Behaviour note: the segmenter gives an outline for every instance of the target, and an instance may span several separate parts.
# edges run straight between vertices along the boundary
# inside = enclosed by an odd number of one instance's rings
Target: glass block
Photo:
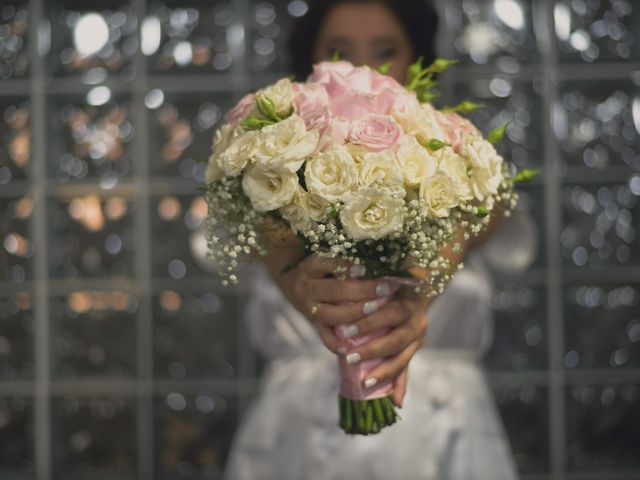
[[[546,329],[546,305],[544,289],[527,287],[520,285],[507,285],[502,288],[498,288],[494,296],[495,333],[492,348],[485,360],[488,368],[495,371],[511,371],[538,370],[543,369],[547,366]]]
[[[640,95],[637,88],[628,82],[612,80],[596,82],[572,82],[562,85],[559,95],[559,101],[553,107],[552,123],[555,135],[559,142],[565,164],[570,167],[578,166],[596,171],[605,170],[611,167],[621,167],[626,170],[640,171]]]
[[[30,168],[30,139],[31,135],[30,122],[30,102],[25,99],[0,97],[0,141],[0,187],[16,180],[23,180],[28,176]]]
[[[28,1],[15,1],[9,0],[3,2],[0,8],[0,81],[13,78],[22,78],[27,76],[29,72],[28,39],[29,18]]]
[[[598,185],[584,184],[582,185],[566,185],[562,190],[563,226],[560,240],[565,264],[602,272],[607,268],[623,265],[640,265],[640,237],[635,233],[640,217],[640,203],[628,185],[612,184]]]
[[[640,458],[638,454],[638,445],[640,445],[640,417],[638,413],[640,406],[640,385],[636,382],[604,385],[586,384],[575,384],[566,389],[567,437],[567,460],[570,471],[594,474],[605,472],[612,473],[623,473],[640,469]],[[599,478],[610,478],[605,473]]]
[[[162,90],[154,89],[146,93],[145,102],[149,109],[150,123],[150,167],[152,174],[165,176],[178,179],[192,179],[203,183],[206,161],[210,157],[215,130],[223,123],[223,115],[234,106],[234,95],[230,93],[208,93],[204,95],[182,94],[165,94]]]
[[[134,252],[136,240],[134,229],[134,203],[120,196],[100,197],[91,194],[72,198],[56,199],[50,202],[49,212],[50,244],[50,266],[52,276],[71,280],[80,278],[131,277],[135,274],[135,256]]]
[[[141,44],[142,52],[149,57],[149,68],[155,72],[187,72],[191,73],[202,72],[223,72],[228,70],[236,59],[232,53],[242,47],[243,33],[231,24],[235,18],[235,12],[230,1],[210,2],[202,0],[189,2],[187,6],[179,0],[172,0],[159,5],[156,1],[149,9],[149,13],[141,24]]]
[[[638,46],[637,31],[640,24],[640,5],[633,1],[627,0],[557,0],[554,7],[555,32],[559,49],[559,61],[564,62],[605,62],[638,60],[640,56],[640,50]]]
[[[177,380],[189,379],[226,380],[238,377],[238,325],[242,320],[237,311],[238,307],[233,297],[205,291],[201,293],[185,293],[167,289],[159,292],[153,297],[154,331],[154,363],[156,377]]]
[[[132,60],[138,49],[138,21],[128,1],[120,0],[113,1],[101,0],[88,3],[77,0],[56,0],[47,4],[49,17],[51,21],[51,35],[48,62],[51,74],[56,76],[81,75],[84,82],[90,84],[100,83],[110,75],[114,74],[125,80],[130,80],[135,76]]]
[[[246,50],[248,69],[252,72],[288,73],[289,56],[288,41],[289,33],[296,18],[304,15],[308,9],[307,2],[301,1],[277,0],[267,1],[251,0],[248,18],[246,22],[247,36]]]
[[[108,87],[100,86],[90,90],[84,99],[76,97],[68,98],[54,97],[50,102],[51,111],[49,125],[51,143],[48,150],[48,174],[56,179],[57,183],[70,183],[75,181],[92,180],[99,182],[100,187],[107,189],[113,188],[122,180],[132,175],[133,163],[131,150],[134,135],[129,98],[120,96],[111,99],[111,93]]]
[[[4,478],[24,478],[18,475],[33,475],[34,471],[33,419],[33,400],[17,395],[0,397],[0,446],[0,475]]]
[[[523,473],[541,473],[549,471],[548,438],[548,389],[531,385],[521,385],[523,386],[495,388],[497,406],[505,428],[518,469]]]
[[[163,479],[172,479],[193,478],[217,480],[221,479],[224,463],[228,454],[232,436],[237,426],[237,399],[209,392],[191,395],[175,391],[155,400],[155,452],[157,477]]]
[[[519,70],[520,64],[537,61],[538,57],[535,33],[533,26],[534,7],[538,2],[516,0],[455,0],[447,3],[449,24],[454,40],[454,53],[462,63],[473,64],[481,64],[494,63],[498,69],[512,74]]]
[[[117,396],[94,397],[88,398],[72,396],[52,399],[52,451],[54,470],[54,478],[133,478],[136,466],[136,432],[135,409],[133,400]]]
[[[91,376],[130,377],[135,375],[135,324],[139,301],[133,295],[117,291],[73,291],[68,296],[53,298],[50,303],[50,312],[52,324],[52,352],[53,358],[52,367],[54,375],[65,379]]]
[[[640,364],[640,284],[624,284],[615,286],[595,285],[565,286],[565,368],[638,368]]]
[[[0,253],[0,281],[8,281],[14,283],[20,283],[33,278],[33,265],[34,245],[31,239],[30,221],[33,211],[33,201],[29,196],[0,198]]]
[[[167,195],[153,200],[152,207],[152,225],[154,241],[152,246],[153,252],[152,257],[154,278],[170,278],[176,280],[191,278],[211,277],[218,272],[216,265],[206,257],[208,251],[204,224],[208,209],[203,196],[189,197]]]
[[[8,381],[20,379],[33,379],[33,357],[34,353],[33,338],[33,296],[27,292],[22,292],[11,295],[0,295],[0,381]]]
[[[509,123],[504,139],[495,146],[505,158],[519,168],[528,167],[539,167],[543,164],[542,99],[531,83],[515,81],[504,76],[497,75],[492,78],[477,78],[466,84],[459,84],[455,86],[453,106],[465,100],[470,100],[480,103],[484,106],[466,116],[481,130],[485,136],[492,130]]]

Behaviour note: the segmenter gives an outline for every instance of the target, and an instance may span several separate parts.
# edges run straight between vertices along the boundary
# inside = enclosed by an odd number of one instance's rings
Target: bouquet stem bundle
[[[367,435],[379,433],[384,427],[392,425],[400,418],[395,409],[391,396],[367,400],[353,400],[339,395],[340,420],[339,421],[340,428],[348,434]]]

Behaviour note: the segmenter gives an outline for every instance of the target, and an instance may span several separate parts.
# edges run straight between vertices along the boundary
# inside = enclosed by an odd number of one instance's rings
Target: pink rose
[[[436,119],[438,123],[447,136],[449,142],[454,150],[454,151],[458,152],[465,139],[468,135],[477,134],[479,133],[478,129],[468,120],[453,112],[442,112],[438,111],[436,114]]]
[[[344,145],[349,134],[350,128],[350,123],[348,120],[336,117],[331,118],[327,127],[323,134],[321,136],[318,149],[323,150],[336,146]]]
[[[323,86],[319,84],[294,84],[294,90],[296,94],[295,101],[297,109],[297,114],[303,119],[308,130],[318,129],[322,134],[326,128],[330,118],[328,107],[329,107],[329,97]]]
[[[255,107],[255,94],[248,94],[240,100],[240,102],[231,110],[226,114],[225,119],[226,122],[233,125],[235,127],[239,122],[244,120]]]
[[[371,89],[373,94],[378,94],[384,91],[388,90],[396,93],[397,94],[406,94],[407,92],[404,86],[397,82],[394,78],[387,75],[383,75],[377,72],[372,72],[371,85]]]
[[[340,61],[336,62],[322,62],[314,65],[312,73],[307,80],[308,83],[313,82],[326,83],[327,78],[331,75],[337,74],[343,76],[347,75],[355,68],[351,63],[344,61]]]
[[[399,124],[389,116],[372,114],[360,118],[352,123],[349,135],[349,139],[352,143],[364,146],[370,151],[376,152],[389,149],[397,143],[402,134],[402,130]]]
[[[352,91],[342,95],[330,97],[330,111],[332,115],[352,120],[369,114],[378,113],[376,99],[374,96]]]

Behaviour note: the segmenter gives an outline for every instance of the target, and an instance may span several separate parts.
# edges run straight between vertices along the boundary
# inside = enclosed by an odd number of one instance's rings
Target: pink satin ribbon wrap
[[[338,356],[340,379],[340,395],[345,398],[356,400],[369,400],[386,397],[392,393],[395,379],[380,382],[371,388],[364,388],[364,382],[371,373],[383,360],[377,359],[366,360],[353,365],[347,364],[345,355]],[[363,336],[348,339],[343,332],[344,325],[340,325],[333,328],[337,337],[347,349],[348,352],[372,340],[386,335],[390,329],[385,329]],[[412,279],[393,277],[382,277],[387,281],[394,284],[399,288],[404,285],[409,286],[415,286],[418,282]],[[382,299],[382,305],[392,301],[395,290],[391,296]]]

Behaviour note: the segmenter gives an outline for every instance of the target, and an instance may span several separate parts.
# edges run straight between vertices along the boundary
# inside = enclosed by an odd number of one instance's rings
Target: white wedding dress
[[[288,303],[264,269],[258,267],[251,277],[251,291],[246,318],[252,342],[270,361],[262,379],[260,392],[236,433],[224,476],[225,480],[476,480],[510,480],[518,477],[480,361],[492,340],[492,287],[487,265],[518,270],[529,265],[535,249],[535,227],[525,215],[519,214],[508,220],[484,247],[468,256],[465,268],[456,274],[442,295],[437,298],[428,311],[429,324],[425,346],[411,359],[407,395],[400,413],[402,420],[377,435],[365,437],[345,435],[338,426],[338,369],[336,357],[324,347],[310,322]]]

